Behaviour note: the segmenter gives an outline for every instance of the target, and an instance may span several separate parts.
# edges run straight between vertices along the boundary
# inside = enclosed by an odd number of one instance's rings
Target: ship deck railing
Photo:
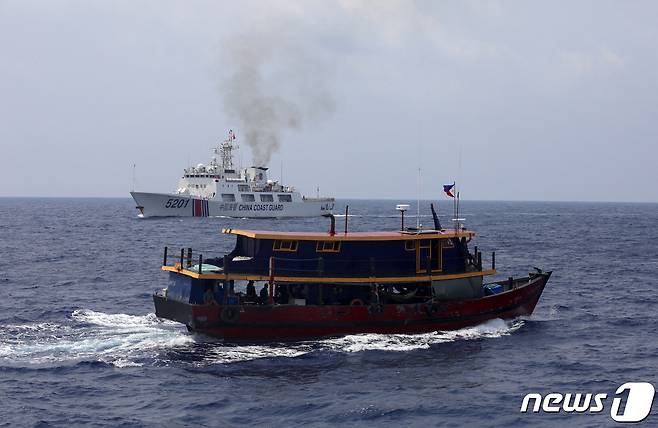
[[[414,282],[438,279],[445,279],[475,277],[495,274],[495,253],[492,253],[492,262],[491,269],[484,269],[480,252],[466,260],[462,257],[443,258],[441,269],[433,269],[431,260],[424,261],[422,269],[417,269],[415,265],[409,266],[410,258],[374,258],[342,260],[333,260],[321,257],[302,259],[297,258],[271,257],[266,263],[254,263],[255,258],[243,256],[204,259],[203,255],[194,251],[190,248],[182,248],[179,253],[173,256],[174,263],[168,265],[168,248],[165,246],[163,270],[179,272],[200,279],[238,279],[267,281],[273,278],[279,281],[302,281],[317,282],[318,279],[327,280],[335,279],[341,282],[345,279],[354,279],[358,282],[368,281],[384,281],[388,282],[408,280]]]

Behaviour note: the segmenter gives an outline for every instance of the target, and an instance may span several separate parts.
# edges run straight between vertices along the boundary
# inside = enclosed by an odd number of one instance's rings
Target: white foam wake
[[[504,321],[497,318],[476,326],[452,331],[440,331],[422,334],[396,334],[392,335],[372,334],[351,335],[340,338],[289,344],[247,345],[230,345],[186,333],[180,324],[159,319],[153,314],[139,316],[124,314],[110,314],[88,310],[76,310],[71,315],[71,324],[45,323],[0,326],[0,363],[5,362],[17,364],[42,364],[83,361],[102,361],[118,367],[129,367],[140,366],[146,361],[162,360],[161,353],[171,350],[200,353],[194,364],[205,365],[222,364],[276,357],[291,358],[318,351],[344,352],[349,353],[371,351],[401,352],[427,348],[436,344],[456,341],[495,338],[509,335],[523,326],[524,320]],[[199,342],[203,345],[197,348],[194,344]]]
[[[139,316],[123,314],[109,314],[87,310],[77,310],[71,314],[72,324],[43,323],[0,326],[0,359],[13,363],[42,364],[71,361],[102,361],[121,367],[141,365],[140,360],[160,350],[185,345],[193,341],[192,337],[186,334],[174,323],[160,321],[154,314]]]
[[[204,365],[229,363],[252,360],[261,358],[284,357],[297,357],[311,352],[325,350],[350,353],[375,350],[382,351],[401,352],[429,348],[431,345],[462,340],[472,340],[490,338],[496,338],[509,335],[523,326],[524,320],[505,321],[501,319],[494,319],[479,325],[452,331],[439,331],[422,334],[365,334],[351,335],[339,338],[291,344],[249,345],[224,345],[219,343],[205,354],[205,358],[200,363]]]
[[[507,322],[501,319],[494,319],[479,325],[452,331],[438,331],[421,334],[394,334],[390,335],[370,334],[351,335],[336,339],[328,340],[324,343],[333,350],[347,352],[356,352],[372,350],[378,350],[398,352],[429,348],[431,345],[462,340],[471,340],[485,338],[495,338],[508,335],[517,330],[524,324],[522,320]]]
[[[292,344],[270,345],[228,345],[218,344],[205,354],[204,358],[201,362],[202,365],[231,363],[254,360],[264,358],[274,358],[278,357],[289,358],[297,357],[308,353],[312,351],[312,346],[307,344]]]

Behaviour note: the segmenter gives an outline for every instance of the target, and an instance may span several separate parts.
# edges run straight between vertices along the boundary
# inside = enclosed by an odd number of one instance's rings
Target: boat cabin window
[[[340,252],[341,241],[318,241],[317,244],[316,248],[316,252]]]
[[[442,247],[445,248],[453,248],[454,246],[454,244],[452,240],[450,239],[443,239],[442,242]]]
[[[298,243],[297,241],[287,240],[275,240],[273,246],[273,251],[295,252],[297,251]]]
[[[245,202],[254,202],[255,200],[255,198],[253,194],[242,194],[241,197],[242,201]]]
[[[278,197],[278,201],[281,202],[292,202],[292,198],[291,195],[287,194],[279,194]]]
[[[222,194],[222,201],[225,202],[235,202],[236,199],[234,194]]]
[[[238,191],[241,192],[246,192],[250,191],[249,185],[241,184],[239,184],[238,187]]]
[[[426,239],[424,239],[419,241],[419,248],[424,249],[430,248],[430,245],[431,241]]]
[[[410,251],[414,251],[415,249],[415,240],[405,240],[405,250]]]
[[[273,195],[269,194],[261,194],[260,197],[261,202],[274,202]]]

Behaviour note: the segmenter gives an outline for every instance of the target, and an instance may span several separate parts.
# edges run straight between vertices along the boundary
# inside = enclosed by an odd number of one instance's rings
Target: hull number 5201
[[[173,199],[169,198],[165,205],[166,208],[184,208],[188,206],[190,199]]]

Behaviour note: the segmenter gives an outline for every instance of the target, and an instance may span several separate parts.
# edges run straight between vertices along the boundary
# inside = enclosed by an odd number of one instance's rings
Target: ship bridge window
[[[239,184],[238,187],[238,191],[241,192],[246,192],[250,191],[249,185]]]
[[[228,194],[224,193],[220,196],[222,196],[222,201],[225,202],[235,202],[236,199],[234,194]]]
[[[255,198],[253,194],[242,194],[241,197],[242,201],[245,202],[254,202],[255,200]]]
[[[292,198],[291,195],[287,194],[279,194],[278,197],[278,201],[281,202],[292,202]]]
[[[274,202],[273,195],[269,194],[261,194],[260,197],[261,202]]]
[[[318,241],[317,244],[316,248],[316,252],[340,252],[341,242],[339,241]]]
[[[296,252],[297,250],[298,245],[298,241],[286,240],[275,240],[273,246],[273,250],[275,251],[292,252]]]

